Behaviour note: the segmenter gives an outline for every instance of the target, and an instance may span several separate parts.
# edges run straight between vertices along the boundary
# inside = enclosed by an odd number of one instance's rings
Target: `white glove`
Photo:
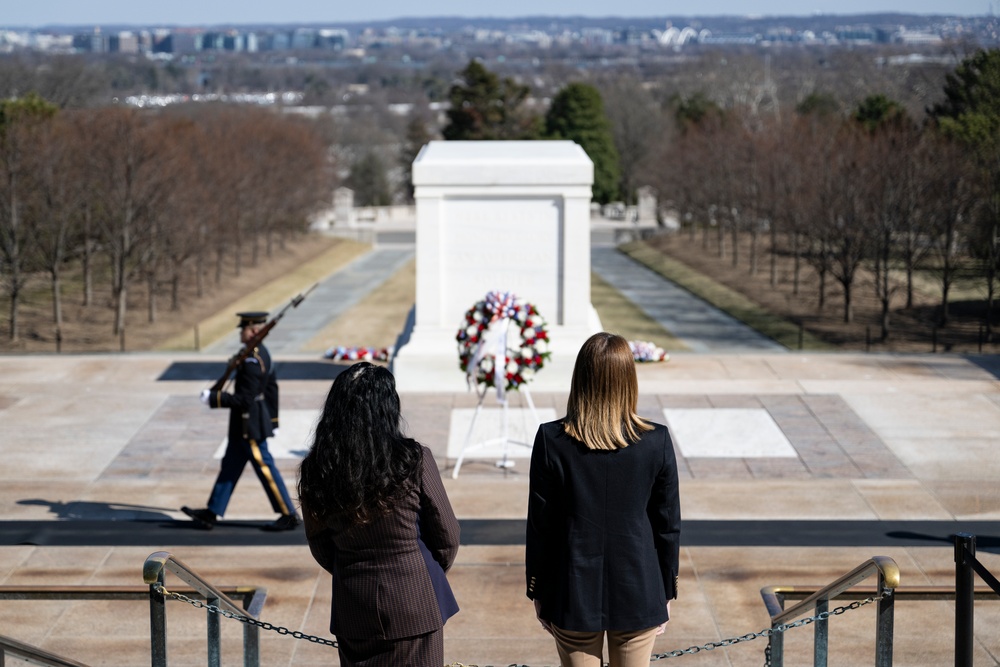
[[[274,428],[272,432],[272,437],[277,437],[279,433],[279,429],[278,428]]]
[[[203,389],[200,395],[200,399],[204,404],[209,404],[210,393],[211,395],[210,389]]]

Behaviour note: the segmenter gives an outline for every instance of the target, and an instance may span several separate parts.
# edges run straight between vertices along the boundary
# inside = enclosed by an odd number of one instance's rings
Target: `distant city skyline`
[[[9,0],[0,14],[0,27],[40,27],[50,25],[176,25],[180,26],[303,23],[339,24],[416,17],[452,16],[505,18],[535,16],[638,17],[672,16],[677,17],[725,15],[746,16],[806,16],[814,14],[867,14],[888,12],[969,16],[987,15],[994,11],[990,0],[758,0],[750,2],[734,0],[703,0],[697,3],[671,4],[649,0],[622,0],[612,3],[595,0],[579,0],[573,3],[541,3],[524,0],[515,0],[479,5],[451,0],[426,0],[420,4],[400,0],[360,3],[336,3],[313,0],[285,0],[281,2],[250,0],[170,0],[163,2],[137,2],[133,0],[37,0],[17,2]]]

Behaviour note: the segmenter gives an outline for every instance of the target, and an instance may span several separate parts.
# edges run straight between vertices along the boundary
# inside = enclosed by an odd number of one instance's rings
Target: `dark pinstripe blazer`
[[[584,631],[614,630],[631,631],[656,626],[667,620],[666,601],[675,597],[679,554],[680,516],[676,459],[667,427],[657,424],[637,442],[616,451],[594,451],[565,434],[561,420],[541,425],[537,433],[531,455],[526,554],[527,597],[541,602],[540,617],[565,630]]]
[[[304,507],[306,535],[313,555],[319,564],[333,575],[332,590],[331,632],[335,635],[355,639],[401,639],[437,630],[459,609],[445,576],[455,559],[459,544],[459,525],[444,489],[439,471],[429,449],[423,446],[420,485],[399,502],[392,512],[365,525],[344,528],[318,524]]]

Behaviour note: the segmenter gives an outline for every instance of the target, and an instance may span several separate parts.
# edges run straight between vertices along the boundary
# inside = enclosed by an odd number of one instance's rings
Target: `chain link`
[[[788,624],[782,624],[756,632],[677,650],[651,655],[650,662],[732,646],[764,637],[768,638],[795,628],[802,627],[864,606],[891,596],[893,591],[887,588],[881,594],[852,602]],[[336,641],[306,634],[300,631],[293,631],[283,627],[260,621],[244,615],[222,609],[217,606],[188,597],[180,593],[169,591],[160,584],[154,584],[154,588],[161,595],[185,602],[197,608],[202,608],[225,617],[266,630],[319,644],[338,648]],[[450,663],[444,667],[495,667],[492,665],[464,664],[466,663]],[[765,650],[765,667],[771,667],[771,652],[769,643]],[[504,667],[530,667],[517,663],[510,663]]]
[[[223,609],[215,605],[188,597],[180,593],[169,591],[160,584],[154,584],[154,588],[161,595],[185,602],[197,608],[203,608],[209,612],[266,630],[275,632],[280,635],[284,635],[318,644],[338,648],[338,643],[333,640],[306,634],[300,631],[294,631],[282,626],[276,626],[270,623],[261,621],[245,615]]]
[[[881,594],[861,600],[857,600],[845,605],[804,618],[789,624],[781,624],[764,630],[722,640],[718,642],[712,642],[683,649],[652,655],[650,661],[654,661],[712,650],[719,648],[731,646],[763,637],[769,638],[774,635],[786,632],[791,629],[806,626],[818,621],[847,612],[886,598],[892,595],[892,589],[886,589]],[[765,667],[770,667],[771,663],[770,643],[765,649]]]

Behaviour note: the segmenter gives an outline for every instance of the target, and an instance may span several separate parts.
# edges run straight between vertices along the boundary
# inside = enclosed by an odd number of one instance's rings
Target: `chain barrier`
[[[809,625],[817,621],[824,620],[884,599],[892,595],[892,589],[886,589],[879,595],[869,597],[863,600],[857,600],[845,605],[804,618],[789,624],[782,624],[756,632],[715,642],[711,642],[665,653],[651,655],[651,662],[674,657],[731,646],[763,637],[769,638],[774,635],[786,632],[791,629]],[[765,667],[771,666],[770,644],[765,648]]]
[[[338,643],[333,640],[306,634],[300,631],[292,631],[287,628],[258,620],[248,616],[223,609],[215,605],[188,597],[180,593],[168,591],[162,584],[153,584],[154,588],[160,595],[188,603],[194,607],[205,609],[209,612],[269,631],[273,631],[280,635],[284,635],[318,644],[338,648]]]
[[[760,638],[768,638],[795,628],[802,627],[867,605],[891,596],[893,591],[887,588],[881,594],[852,602],[788,624],[782,624],[756,632],[677,650],[651,655],[650,662],[733,646]],[[160,584],[154,584],[155,591],[164,596],[175,599],[237,621],[279,634],[337,648],[337,641],[306,634],[300,631],[293,631],[283,627],[260,621],[244,615],[222,609],[217,606],[188,597],[180,593],[169,591]],[[495,667],[492,665],[468,664],[455,662],[444,667]],[[771,667],[770,644],[764,649],[765,659],[764,667]],[[531,667],[528,665],[511,663],[503,667]],[[603,663],[602,667],[607,667],[607,663]]]

